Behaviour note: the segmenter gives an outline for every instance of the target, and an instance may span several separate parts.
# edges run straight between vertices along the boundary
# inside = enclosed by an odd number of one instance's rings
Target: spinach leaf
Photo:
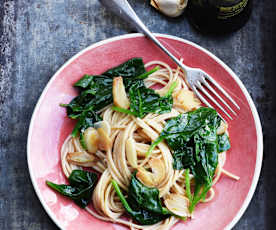
[[[217,145],[216,143],[212,144],[208,143],[201,142],[203,143],[196,143],[196,150],[197,148],[195,155],[196,160],[194,161],[196,162],[195,166],[191,166],[192,171],[195,177],[196,183],[201,185],[208,184],[208,185],[212,184],[212,179],[214,175],[218,162],[218,158]]]
[[[191,166],[195,166],[194,156],[193,149],[192,147],[188,147],[186,148],[182,148],[175,151],[174,150],[173,159],[174,159],[173,166],[174,169],[180,170],[184,168],[187,168]]]
[[[156,113],[160,114],[170,112],[172,108],[173,104],[172,92],[176,86],[176,82],[174,82],[170,88],[168,93],[165,96],[161,97],[152,89],[148,88],[145,86],[143,81],[138,81],[132,85],[129,90],[130,108],[130,110],[128,110],[113,106],[113,110],[131,115],[142,118],[149,113]]]
[[[171,216],[170,214],[165,214],[152,212],[147,210],[148,209],[143,209],[139,207],[139,204],[132,200],[128,199],[128,201],[127,201],[129,204],[131,209],[129,213],[129,211],[127,211],[130,216],[138,223],[144,225],[151,225],[159,222]]]
[[[79,132],[82,135],[86,128],[87,129],[89,127],[93,127],[93,124],[98,121],[100,121],[102,120],[100,116],[96,114],[93,110],[89,111],[85,111],[80,115],[79,119],[72,132],[72,136],[76,137]]]
[[[212,124],[213,122],[217,129],[220,119],[217,114],[216,110],[209,108],[202,107],[198,109],[184,114],[180,114],[180,115],[167,121],[167,123],[165,127],[158,138],[151,146],[147,153],[148,156],[151,152],[161,141],[166,140],[170,148],[175,151],[186,148],[187,144],[188,143],[192,144],[191,140],[195,133],[197,133],[200,129]]]
[[[133,174],[132,177],[128,190],[128,198],[135,201],[139,206],[150,211],[163,214],[162,213],[162,206],[161,201],[159,197],[159,189],[155,188],[148,187],[144,185],[136,178],[135,174]]]
[[[110,77],[115,77],[120,76],[124,78],[130,78],[137,77],[141,75],[146,72],[144,65],[144,64],[141,58],[133,58],[121,64],[120,65],[110,69],[103,73],[103,75]]]
[[[67,116],[74,119],[78,118],[88,111],[93,111],[97,112],[99,110],[112,103],[112,85],[113,79],[106,76],[101,75],[93,76],[86,75],[74,85],[79,88],[80,95],[74,98],[68,105],[62,105],[67,107]]]
[[[159,197],[159,190],[155,188],[151,188],[147,187],[138,181],[134,173],[131,180],[128,191],[128,198],[126,199],[122,193],[116,181],[112,180],[112,184],[124,207],[128,214],[138,223],[144,225],[151,225],[159,222],[171,216],[171,214],[166,208],[162,207],[160,198]]]
[[[81,170],[73,170],[68,179],[70,185],[61,184],[61,185],[56,184],[46,180],[46,184],[51,188],[55,190],[65,196],[73,200],[76,204],[82,208],[84,208],[88,205],[91,200],[92,194],[97,181],[97,176],[95,173]]]
[[[190,204],[190,211],[192,212],[195,206],[200,200],[204,198],[212,185],[212,181],[218,162],[218,153],[223,150],[230,148],[229,140],[226,134],[221,136],[217,135],[217,130],[220,124],[221,120],[216,111],[210,108],[201,107],[197,110],[180,115],[167,121],[166,125],[158,139],[154,142],[149,150],[147,156],[161,141],[165,140],[172,151],[174,160],[173,165],[174,169],[178,170],[183,169],[189,169],[193,173],[195,180],[195,190],[193,198]]]
[[[71,101],[69,104],[61,104],[61,106],[66,107],[68,117],[73,119],[77,119],[78,121],[72,133],[73,136],[80,134],[80,138],[82,136],[82,132],[87,128],[93,126],[94,122],[101,120],[96,113],[107,105],[111,104],[113,100],[112,95],[112,89],[113,77],[122,76],[127,93],[132,84],[140,80],[140,82],[150,74],[157,70],[157,68],[146,72],[143,62],[141,58],[133,58],[120,65],[109,70],[100,75],[86,75],[73,85],[79,90],[79,95],[73,99]],[[81,141],[84,148],[84,141]]]
[[[93,76],[87,75],[87,74],[82,77],[84,78],[82,78],[74,84],[75,87],[79,87],[83,89],[89,88],[88,87],[91,83],[93,79]]]
[[[161,97],[152,89],[146,87],[143,82],[139,81],[138,81],[130,87],[129,93],[130,103],[130,111],[137,117],[143,118],[143,117],[149,113],[158,113],[160,114],[170,112],[172,108],[173,103],[173,99],[171,93],[162,97]],[[175,88],[176,84],[173,84],[172,88]]]
[[[218,152],[220,153],[226,151],[231,147],[228,135],[225,133],[221,135],[218,135]]]
[[[189,169],[186,169],[185,172],[185,185],[186,191],[185,191],[190,203],[191,203],[193,198],[191,192],[190,184],[190,180],[189,171],[190,173]]]

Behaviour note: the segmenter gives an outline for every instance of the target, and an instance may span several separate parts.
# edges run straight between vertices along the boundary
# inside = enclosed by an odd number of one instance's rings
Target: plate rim
[[[251,110],[254,120],[256,129],[257,137],[257,152],[255,168],[253,177],[251,185],[248,193],[241,207],[235,216],[232,220],[224,229],[229,230],[233,228],[240,219],[244,213],[248,206],[253,196],[256,189],[260,174],[262,166],[263,152],[263,139],[262,128],[259,116],[257,110],[253,101],[250,95],[240,79],[233,71],[231,68],[226,65],[223,61],[206,49],[195,43],[185,39],[176,36],[165,34],[158,33],[154,33],[154,35],[160,38],[166,38],[182,42],[190,45],[198,49],[206,54],[212,58],[227,71],[236,82],[244,94],[247,100]],[[102,40],[94,43],[90,45],[73,56],[60,67],[50,79],[44,88],[36,104],[32,114],[30,123],[28,131],[27,146],[27,161],[28,169],[33,187],[38,198],[44,209],[48,215],[56,225],[58,227],[62,230],[62,225],[54,215],[44,200],[43,201],[42,195],[35,180],[34,173],[31,169],[30,152],[30,148],[32,132],[36,115],[41,104],[51,84],[56,78],[64,68],[65,68],[76,59],[80,56],[87,51],[114,41],[126,39],[130,38],[145,37],[142,33],[134,33],[128,34],[120,35]]]

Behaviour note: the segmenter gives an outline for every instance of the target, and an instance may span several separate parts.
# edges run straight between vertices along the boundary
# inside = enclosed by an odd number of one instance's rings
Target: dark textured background
[[[34,192],[29,176],[26,159],[26,145],[29,122],[35,105],[43,89],[50,78],[62,64],[75,54],[92,43],[117,35],[129,33],[131,29],[119,19],[110,14],[107,10],[102,8],[97,0],[0,0],[0,166],[0,229],[7,229],[16,230],[27,229],[34,230],[57,229],[44,210]],[[275,165],[276,157],[273,147],[276,132],[275,119],[275,99],[276,55],[276,0],[255,0],[253,12],[250,20],[246,26],[238,32],[222,37],[210,37],[204,36],[192,29],[184,16],[174,19],[168,19],[149,7],[148,0],[130,0],[131,4],[145,23],[152,31],[175,35],[195,42],[208,49],[220,58],[234,70],[241,79],[250,93],[259,111],[263,126],[265,147],[263,167],[259,183],[253,199],[245,213],[234,229],[239,230],[251,230],[276,229],[274,225],[276,200],[276,169]]]

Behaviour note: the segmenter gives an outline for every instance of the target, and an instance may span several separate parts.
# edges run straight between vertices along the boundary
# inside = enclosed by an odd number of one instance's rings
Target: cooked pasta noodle
[[[141,229],[152,230],[157,229],[161,230],[170,229],[179,219],[173,216],[156,224],[148,226],[135,224],[132,221],[122,217],[125,212],[124,208],[111,184],[112,179],[116,180],[122,190],[127,191],[132,172],[137,168],[141,167],[148,168],[152,167],[152,159],[159,159],[165,172],[156,185],[160,192],[160,197],[164,198],[172,193],[186,196],[184,170],[174,170],[172,153],[168,146],[165,142],[160,142],[148,158],[146,154],[150,145],[160,134],[167,120],[187,111],[175,100],[171,112],[163,114],[149,114],[142,119],[112,110],[111,106],[107,106],[100,113],[104,121],[110,125],[111,131],[110,136],[112,148],[106,151],[98,151],[93,155],[97,160],[82,166],[89,167],[102,174],[93,192],[92,205],[85,208],[90,214],[99,219],[125,225],[130,227],[130,229]],[[147,67],[155,65],[159,65],[160,69],[152,74],[144,80],[147,87],[154,87],[157,83],[160,87],[156,91],[160,96],[164,96],[173,82],[177,82],[176,92],[182,89],[188,89],[185,80],[185,76],[180,68],[173,69],[165,63],[158,61],[153,61],[144,65]],[[78,138],[74,138],[70,135],[65,141],[61,150],[61,161],[64,174],[68,177],[73,170],[82,167],[68,161],[67,156],[69,153],[82,152],[86,154],[90,154],[83,149]],[[222,174],[238,180],[239,178],[223,169],[226,159],[227,154],[224,152],[219,155],[219,161],[213,181],[213,185],[217,182]],[[133,167],[130,162],[126,153],[126,142],[131,139],[137,155],[137,166]],[[210,202],[215,195],[215,190],[211,188],[206,198],[203,202]],[[193,178],[192,173],[189,178]]]

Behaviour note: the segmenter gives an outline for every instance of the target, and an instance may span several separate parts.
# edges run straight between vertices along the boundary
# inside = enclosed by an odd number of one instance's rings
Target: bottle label
[[[237,15],[241,13],[247,5],[248,1],[249,0],[241,0],[239,3],[232,6],[226,7],[219,7],[219,12],[217,18],[220,19],[227,19]]]

